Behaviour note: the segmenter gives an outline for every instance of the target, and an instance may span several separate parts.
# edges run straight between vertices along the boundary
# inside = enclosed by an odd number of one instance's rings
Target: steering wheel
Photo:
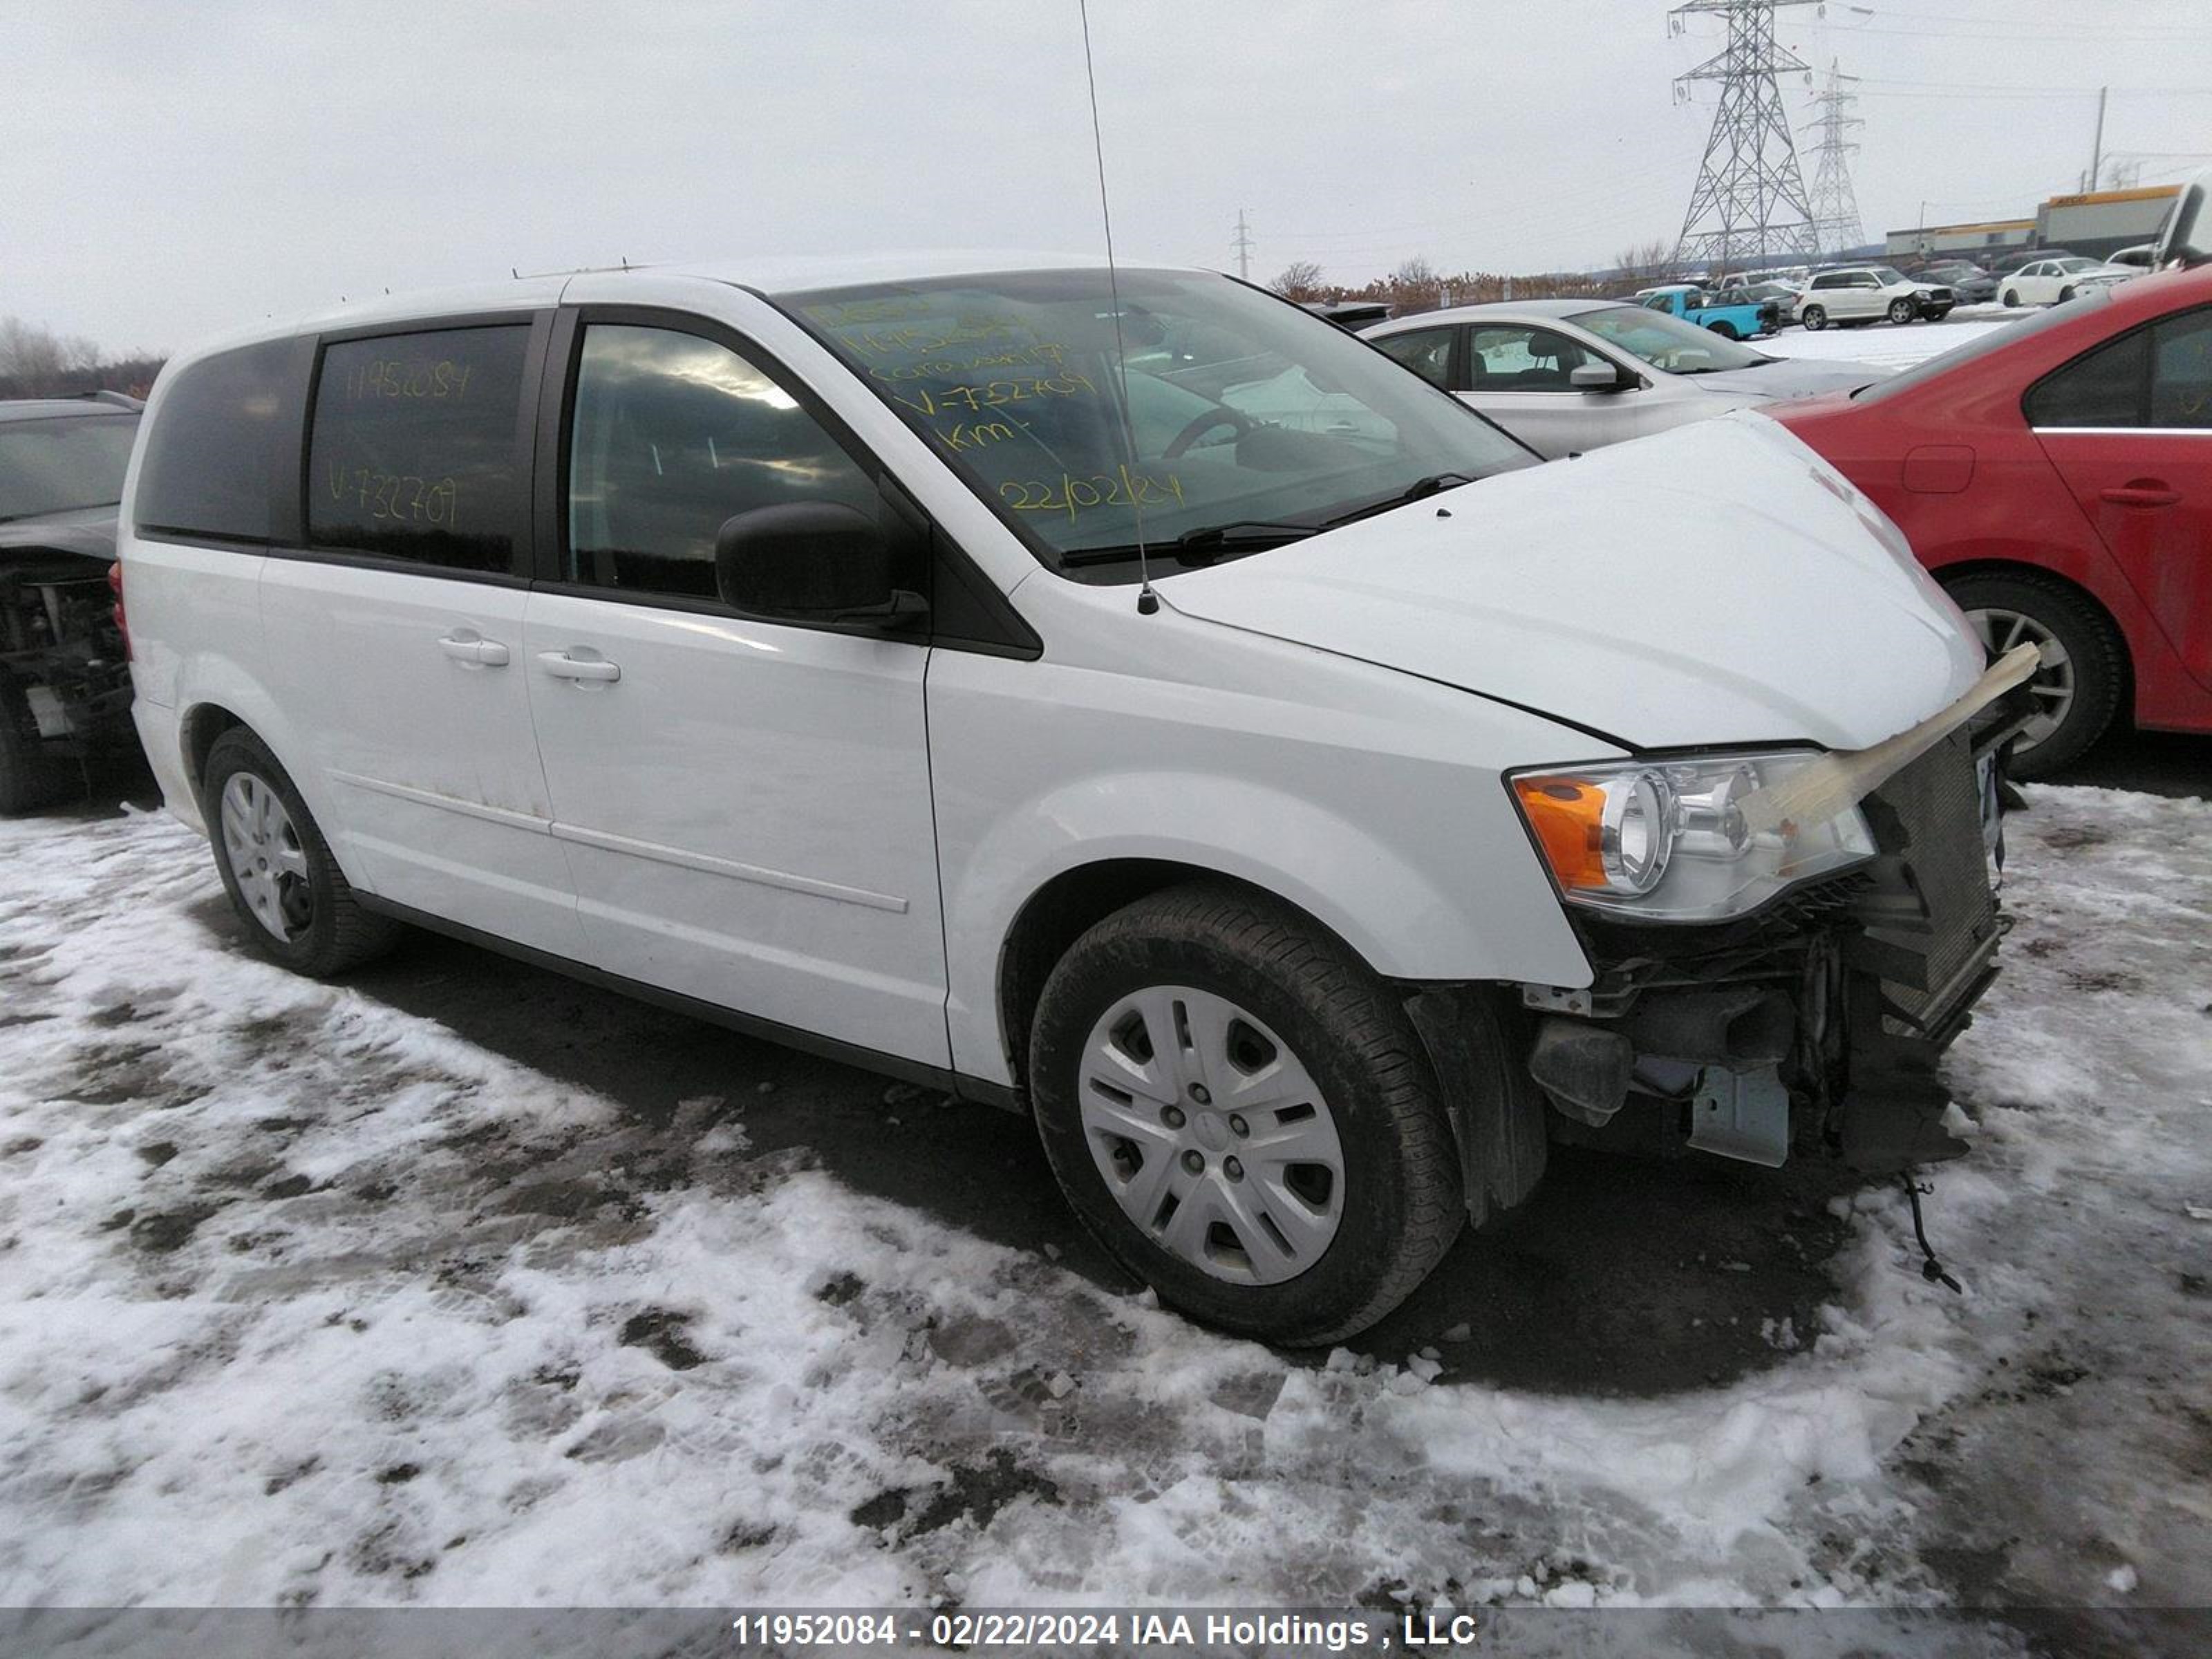
[[[1255,428],[1255,422],[1237,410],[1226,406],[1219,406],[1200,414],[1187,423],[1164,449],[1163,459],[1170,462],[1181,459],[1201,435],[1218,426],[1229,426],[1240,437]]]

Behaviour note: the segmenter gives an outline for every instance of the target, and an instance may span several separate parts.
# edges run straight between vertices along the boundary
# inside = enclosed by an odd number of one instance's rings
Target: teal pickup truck
[[[1634,296],[1638,306],[1664,312],[1730,339],[1751,338],[1778,332],[1783,320],[1781,307],[1773,301],[1729,302],[1692,284],[1671,284],[1641,290]]]

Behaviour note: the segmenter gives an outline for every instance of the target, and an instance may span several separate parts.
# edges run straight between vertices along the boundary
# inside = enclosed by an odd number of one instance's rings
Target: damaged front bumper
[[[1693,1150],[1777,1167],[1794,1153],[1833,1155],[1869,1173],[1890,1173],[1965,1151],[1942,1126],[1950,1099],[1937,1070],[1942,1052],[1971,1022],[1972,1007],[1998,972],[1996,957],[2004,924],[1994,893],[2001,862],[2003,753],[2027,714],[2025,691],[2014,691],[1895,774],[1861,803],[1880,851],[1863,865],[1786,894],[1753,915],[1723,926],[1635,925],[1582,915],[1574,919],[1596,974],[1588,988],[1522,987],[1529,1020],[1526,1071],[1549,1106],[1549,1139],[1627,1145],[1663,1154]]]

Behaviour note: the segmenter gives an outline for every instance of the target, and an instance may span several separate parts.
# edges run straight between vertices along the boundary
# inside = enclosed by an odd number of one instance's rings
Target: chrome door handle
[[[485,666],[504,666],[510,661],[508,647],[503,643],[468,634],[442,636],[438,642],[441,650],[447,656],[459,661]]]
[[[579,659],[563,652],[540,652],[536,658],[544,672],[556,678],[582,682],[611,683],[619,680],[622,672],[617,664],[602,659]]]

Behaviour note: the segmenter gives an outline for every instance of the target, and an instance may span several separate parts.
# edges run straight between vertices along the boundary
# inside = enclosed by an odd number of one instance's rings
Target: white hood
[[[1959,696],[1983,669],[1985,653],[1887,519],[1808,448],[1765,416],[1739,413],[1466,486],[1304,541],[1161,580],[1161,597],[1182,613],[1404,671],[1548,714],[1643,748],[1809,740],[1838,750],[1866,747],[1910,726]]]

